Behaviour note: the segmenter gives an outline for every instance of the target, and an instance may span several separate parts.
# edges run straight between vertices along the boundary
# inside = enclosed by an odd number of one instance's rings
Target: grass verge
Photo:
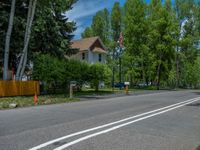
[[[63,103],[79,101],[79,99],[78,97],[91,95],[90,96],[96,95],[107,95],[115,93],[125,93],[124,89],[120,90],[118,89],[120,88],[114,88],[114,90],[110,88],[106,88],[108,89],[101,89],[97,92],[94,91],[94,89],[83,89],[83,91],[79,92],[74,92],[74,99],[69,99],[68,97],[70,96],[67,94],[58,94],[50,95],[38,96],[38,104],[36,105],[43,105],[52,104]],[[34,97],[32,96],[26,96],[22,97],[12,97],[0,98],[0,109],[6,109],[13,108],[8,105],[12,104],[16,104],[18,108],[19,107],[25,107],[34,106]],[[144,89],[129,89],[130,92],[134,92],[146,90]]]
[[[16,104],[17,106],[15,107],[26,107],[33,106],[35,105],[34,102],[34,97],[32,96],[25,96],[23,97],[12,97],[0,98],[0,109],[8,109],[11,107],[8,105],[12,104]],[[37,105],[45,105],[50,104],[63,103],[79,101],[79,99],[77,98],[70,99],[68,98],[64,95],[46,95],[44,96],[38,96],[38,103]]]
[[[90,90],[86,90],[79,92],[74,92],[74,94],[75,98],[71,99],[70,99],[68,94],[60,94],[48,95],[38,96],[38,104],[36,105],[41,105],[56,104],[61,103],[74,102],[79,101],[79,98],[76,97],[78,97],[86,95],[99,95],[112,94],[113,92],[108,89],[101,90],[97,92],[96,92],[92,89],[88,89]],[[34,106],[34,96],[23,96],[21,97],[10,97],[0,98],[0,110],[3,109],[10,109],[13,108],[8,105],[12,104],[16,104],[18,106],[16,106],[17,108],[22,107],[27,107]]]
[[[200,144],[196,149],[196,150],[200,150]]]

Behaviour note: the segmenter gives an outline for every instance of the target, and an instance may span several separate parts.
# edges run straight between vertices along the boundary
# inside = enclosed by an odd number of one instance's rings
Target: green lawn
[[[69,98],[69,94],[58,94],[46,95],[38,96],[38,104],[36,105],[45,105],[50,104],[63,103],[79,101],[79,99],[78,97],[86,95],[99,95],[112,94],[113,92],[109,89],[104,89],[97,92],[96,92],[92,89],[84,89],[83,91],[79,92],[74,92],[74,98],[72,99]],[[17,104],[17,107],[25,107],[34,106],[34,96],[23,96],[21,97],[10,97],[0,98],[0,109],[9,109],[9,104],[13,104],[11,103]]]
[[[79,97],[84,96],[100,95],[104,95],[116,93],[125,93],[124,89],[120,90],[118,89],[120,88],[114,88],[114,91],[112,88],[109,88],[105,89],[99,89],[98,93],[93,90],[95,89],[84,89],[80,92],[75,92],[73,93],[74,97],[73,99],[69,99],[69,93],[63,94],[56,94],[50,95],[38,96],[38,104],[36,105],[45,105],[50,104],[63,103],[79,101]],[[11,103],[17,104],[17,107],[23,107],[34,106],[34,96],[24,96],[22,97],[12,97],[0,98],[0,109],[9,109],[9,104],[13,104]],[[135,92],[145,90],[143,89],[129,89],[130,92]]]
[[[52,104],[61,103],[72,102],[79,101],[79,97],[89,95],[104,95],[111,94],[113,93],[112,89],[101,89],[97,92],[94,91],[94,89],[83,89],[83,91],[79,92],[75,92],[73,93],[74,97],[73,99],[69,99],[69,93],[63,94],[55,94],[42,96],[38,96],[38,104],[36,105],[43,105]],[[34,106],[34,96],[24,96],[22,97],[12,97],[0,98],[0,109],[9,109],[9,104],[13,104],[11,103],[17,104],[17,107],[23,107]],[[119,89],[117,88],[113,91],[115,92],[119,92]],[[120,91],[123,92],[123,91],[124,90]]]

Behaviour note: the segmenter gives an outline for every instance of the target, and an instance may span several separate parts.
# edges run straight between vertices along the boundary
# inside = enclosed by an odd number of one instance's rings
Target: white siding
[[[88,61],[89,59],[89,55],[88,52],[84,52],[85,54],[85,61],[89,62]],[[82,59],[82,58],[81,57],[81,59]]]
[[[93,60],[93,54],[89,49],[88,58],[88,62],[92,64],[94,63]]]
[[[97,63],[101,63],[105,64],[106,62],[106,54],[101,54],[101,62],[99,62],[99,53],[93,53],[93,52],[89,50],[90,51],[85,51],[84,54],[85,52],[85,61],[91,64]],[[77,54],[72,56],[71,58],[77,59],[78,60],[82,60],[82,53],[84,52],[80,52],[78,53]]]
[[[105,63],[106,57],[106,55],[105,54],[101,54],[101,62],[99,62],[99,53],[93,53],[93,62],[95,63],[99,63],[97,62],[105,64],[106,62]]]
[[[70,57],[78,60],[82,60],[82,53],[85,53],[85,61],[89,62],[88,59],[89,61],[89,56],[88,52],[84,51],[86,52],[80,52],[75,55],[74,55]]]

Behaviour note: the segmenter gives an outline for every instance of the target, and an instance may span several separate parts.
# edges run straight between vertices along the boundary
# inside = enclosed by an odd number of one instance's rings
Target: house
[[[79,52],[76,54],[72,56],[72,58],[85,61],[91,64],[98,63],[106,63],[106,58],[107,52],[105,47],[103,43],[99,37],[89,37],[91,38],[86,38],[79,40],[73,41],[72,44],[72,48],[77,49],[79,49]]]

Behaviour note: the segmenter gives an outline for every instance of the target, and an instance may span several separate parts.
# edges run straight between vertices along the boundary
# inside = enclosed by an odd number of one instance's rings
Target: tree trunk
[[[160,54],[159,65],[158,63],[157,74],[157,90],[161,89],[160,88],[160,83],[161,69],[161,64],[162,58],[162,54]]]
[[[179,86],[179,60],[176,60],[176,88],[180,87]]]
[[[179,59],[178,55],[179,57],[178,52],[178,45],[177,47],[176,60],[176,88],[180,87],[179,86],[179,75],[180,77],[179,72]]]
[[[8,28],[6,35],[5,47],[4,56],[4,65],[3,76],[3,80],[7,80],[8,74],[7,75],[8,71],[8,67],[9,55],[10,42],[13,26],[14,16],[15,12],[15,8],[16,0],[12,0],[10,15],[9,21]]]
[[[19,79],[22,80],[22,77],[24,73],[27,61],[27,57],[28,53],[27,55],[28,51],[27,53],[28,49],[25,53],[23,61],[22,68],[20,74]]]
[[[28,35],[28,26],[30,26],[31,17],[30,17],[32,14],[33,8],[31,9],[28,10],[27,24],[25,34],[24,43],[28,42],[27,41]],[[28,49],[28,47],[26,53],[25,51],[23,62],[22,67],[19,77],[20,81],[21,80],[25,70],[25,68],[27,61]],[[33,6],[34,5],[30,3],[29,5],[32,5],[32,6],[30,6],[30,8],[33,7]]]
[[[179,79],[180,81],[179,77],[180,79],[179,68],[180,66],[179,65],[180,61],[179,63],[179,50],[180,52],[179,47],[180,49],[179,45],[180,39],[180,35],[179,35],[176,40],[177,40],[176,51],[176,85],[175,85],[177,89],[180,85],[178,84],[180,84]],[[181,29],[182,23],[179,24],[179,29]]]
[[[95,92],[98,92],[99,90],[99,81],[95,81]]]
[[[161,89],[160,88],[160,74],[161,68],[161,64],[159,63],[157,71],[157,90]]]
[[[144,66],[144,58],[142,61],[142,75],[143,83],[147,82],[146,81],[145,71]]]
[[[26,32],[25,35],[24,46],[20,60],[20,62],[17,69],[16,79],[19,80],[23,79],[22,78],[23,72],[24,74],[25,67],[27,62],[28,48],[31,32],[32,23],[34,18],[35,11],[37,2],[37,0],[30,0],[29,4],[29,8],[27,20]]]
[[[130,76],[130,87],[133,88],[134,86],[133,81],[133,77],[131,73]]]

